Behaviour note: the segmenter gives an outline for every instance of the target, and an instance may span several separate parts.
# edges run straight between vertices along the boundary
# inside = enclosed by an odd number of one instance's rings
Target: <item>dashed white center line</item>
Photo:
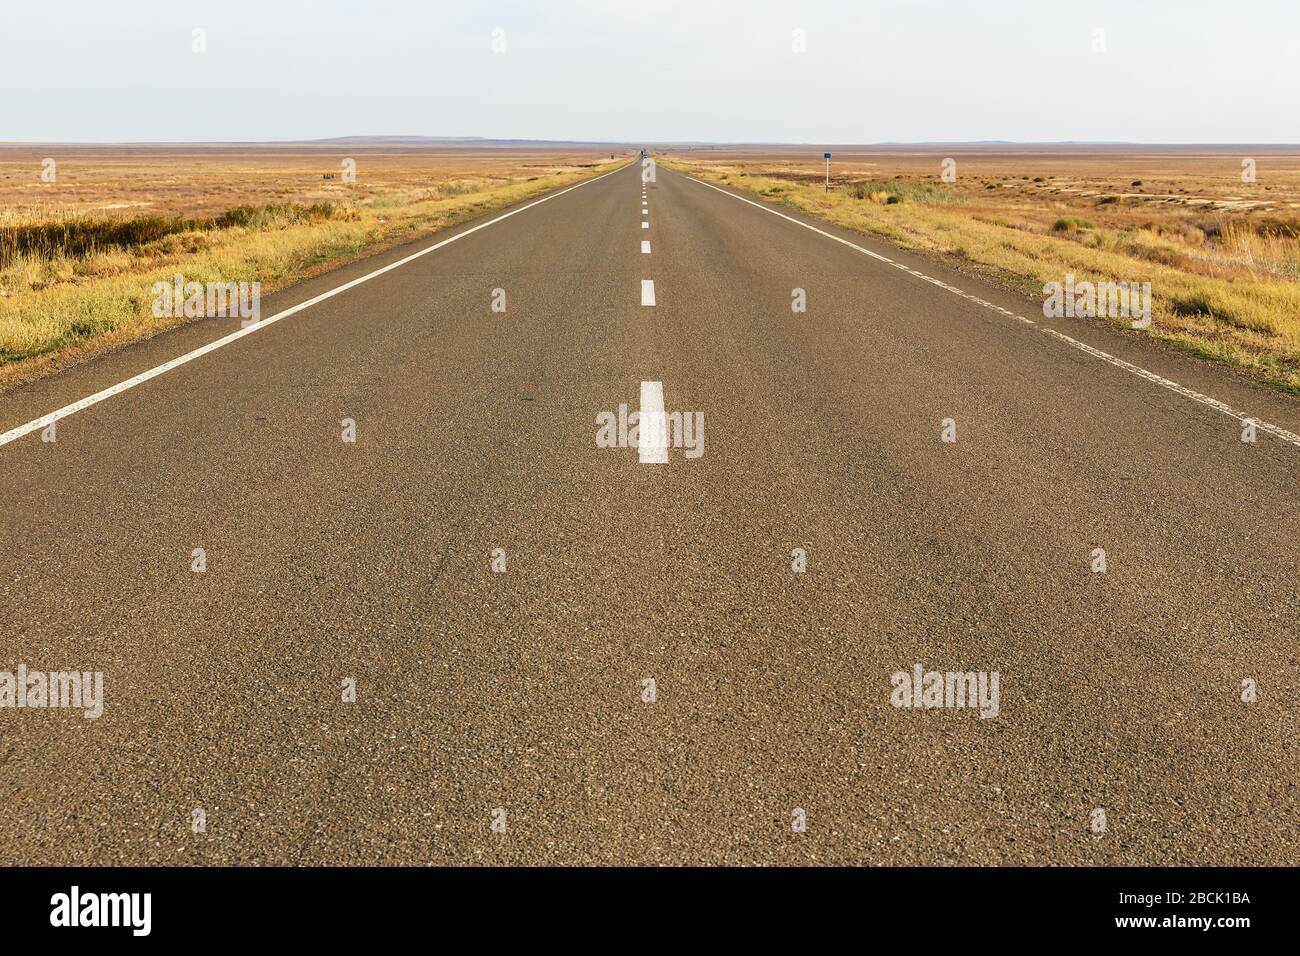
[[[640,226],[644,229],[648,229],[649,225],[648,221],[643,221]]]
[[[643,207],[642,212],[643,217],[648,217],[648,209]]]
[[[641,306],[656,306],[654,283],[653,280],[647,279],[641,280]]]
[[[641,252],[644,254],[651,254],[651,246],[649,241],[643,240],[641,243]]]
[[[668,460],[667,423],[665,411],[662,381],[642,381],[640,385],[640,394],[638,436],[638,452],[639,464],[666,464]]]

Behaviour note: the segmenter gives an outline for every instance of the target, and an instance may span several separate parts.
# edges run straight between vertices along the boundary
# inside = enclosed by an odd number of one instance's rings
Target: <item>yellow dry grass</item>
[[[152,334],[185,320],[153,317],[151,286],[181,273],[190,282],[261,282],[264,294],[345,261],[596,174],[622,161],[591,153],[566,154],[495,150],[482,155],[452,152],[349,152],[358,165],[356,182],[342,183],[338,148],[328,155],[280,150],[71,150],[59,163],[56,183],[39,182],[40,157],[9,147],[0,151],[0,294],[0,388],[73,361]],[[116,223],[138,221],[143,217],[161,217],[170,231],[156,240],[119,246],[110,243],[66,254],[47,242],[20,255],[10,241],[21,227],[46,223],[90,225],[108,235]],[[226,224],[234,207],[252,207],[234,219],[237,225]]]
[[[1073,274],[1078,280],[1151,282],[1154,321],[1149,333],[1207,357],[1233,365],[1285,390],[1300,392],[1300,163],[1295,156],[1271,162],[1277,177],[1267,185],[1241,183],[1234,158],[1144,157],[1126,165],[1122,158],[982,156],[965,163],[956,183],[941,182],[940,158],[885,154],[838,166],[827,193],[817,159],[794,161],[783,155],[720,155],[678,153],[660,158],[664,164],[780,202],[833,223],[938,257],[955,257],[976,270],[1042,300],[1043,285]]]

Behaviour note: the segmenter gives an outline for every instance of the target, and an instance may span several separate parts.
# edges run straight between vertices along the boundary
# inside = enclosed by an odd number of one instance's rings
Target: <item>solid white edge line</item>
[[[1043,326],[1036,322],[882,255],[757,202],[690,175],[681,173],[689,180],[706,186],[734,199],[743,202],[842,244],[870,257],[898,268],[939,287],[1006,316],[1032,326],[1066,344],[1212,409],[1243,422],[1250,419],[1256,428],[1300,449],[1300,435],[1242,412],[1222,402],[1073,338],[1052,328]]]
[[[621,171],[625,166],[586,180],[547,195],[486,222],[474,226],[396,261],[239,330],[36,419],[0,434],[0,446],[4,445],[170,371],[283,319],[399,267],[458,240],[552,199]]]

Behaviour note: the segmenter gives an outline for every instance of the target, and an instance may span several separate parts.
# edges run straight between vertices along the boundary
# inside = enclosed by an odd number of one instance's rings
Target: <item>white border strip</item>
[[[547,195],[532,202],[431,245],[419,251],[314,297],[148,370],[27,423],[0,434],[0,447],[34,431],[40,430],[55,422],[168,372],[303,310],[397,268],[449,244],[545,202],[623,170],[624,166]]]
[[[1171,380],[1100,350],[993,303],[987,301],[831,233],[824,231],[765,205],[734,193],[688,174],[681,173],[689,180],[706,186],[734,199],[743,202],[842,244],[870,257],[903,270],[930,283],[994,311],[1032,326],[1062,342],[1115,366],[1175,392],[1200,404],[1243,422],[1247,420],[1254,422],[1256,428],[1300,449],[1300,435],[1253,417],[1213,398],[1185,387]]]

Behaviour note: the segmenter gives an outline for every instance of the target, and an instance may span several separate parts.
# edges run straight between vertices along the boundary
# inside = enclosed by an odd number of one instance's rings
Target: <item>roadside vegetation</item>
[[[1277,387],[1300,394],[1300,219],[1293,211],[1300,203],[1273,203],[1277,208],[1234,208],[1230,202],[1193,205],[1185,199],[1129,193],[1143,184],[1128,178],[1112,192],[1064,188],[1064,176],[972,176],[951,185],[939,182],[937,159],[934,174],[862,178],[843,172],[826,193],[819,170],[761,161],[704,161],[668,156],[662,164],[762,196],[864,234],[877,236],[907,249],[960,260],[966,266],[1042,301],[1044,283],[1061,281],[1068,272],[1078,280],[1152,282],[1153,324],[1148,332],[1211,359],[1234,365]]]
[[[243,203],[218,211],[194,213],[109,213],[67,207],[0,207],[0,387],[30,378],[64,362],[148,336],[186,319],[153,317],[151,287],[180,273],[192,282],[261,282],[264,294],[339,263],[599,173],[615,163],[567,162],[540,171],[529,165],[485,175],[444,175],[415,184],[410,175],[384,189],[335,189],[328,199]]]

